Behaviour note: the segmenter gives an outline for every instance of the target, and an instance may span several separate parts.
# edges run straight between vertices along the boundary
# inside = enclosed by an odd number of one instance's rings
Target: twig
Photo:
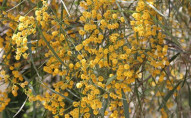
[[[70,16],[70,14],[64,2],[62,1],[64,0],[61,0],[62,3],[68,15]]]
[[[23,0],[23,1],[19,3],[12,8],[6,11],[7,12],[8,12],[14,9],[27,0]]]

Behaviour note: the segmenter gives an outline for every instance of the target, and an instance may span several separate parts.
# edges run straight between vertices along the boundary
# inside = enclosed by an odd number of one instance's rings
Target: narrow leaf
[[[184,76],[184,80],[182,84],[182,88],[183,87],[187,79],[188,70],[186,66],[186,72]]]
[[[187,82],[188,87],[189,97],[189,106],[191,110],[191,93],[190,86]]]
[[[108,101],[109,98],[105,99],[104,100],[102,107],[103,106],[101,110],[101,113],[103,117],[106,110],[109,100]]]
[[[7,5],[7,0],[3,0],[2,7],[6,7],[7,6],[6,3]]]
[[[164,98],[163,101],[160,106],[158,110],[159,110],[165,106],[167,101],[168,101],[168,99],[172,96],[174,92],[182,81],[181,81],[170,91],[169,92]]]
[[[138,91],[137,82],[135,80],[135,92],[137,96],[138,100],[138,105],[139,103],[140,110],[142,110],[142,107],[140,97],[138,92],[140,91]]]
[[[129,105],[126,99],[124,91],[122,90],[123,104],[125,116],[125,118],[129,118]]]
[[[106,85],[108,85],[115,79],[117,75],[115,75],[111,77],[107,80]]]
[[[169,61],[170,62],[171,62],[177,58],[180,54],[181,53],[178,53],[172,57]]]

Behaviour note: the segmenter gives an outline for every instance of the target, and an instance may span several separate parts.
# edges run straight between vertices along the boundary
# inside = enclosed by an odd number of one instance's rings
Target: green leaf
[[[109,96],[106,100],[105,98],[103,103],[102,107],[103,106],[101,110],[101,113],[103,117],[104,115],[104,114],[107,108],[107,106],[109,102]]]
[[[74,96],[78,98],[79,99],[81,98],[69,89],[65,89]]]
[[[108,85],[115,79],[117,75],[115,75],[111,77],[107,80],[106,85]]]
[[[191,110],[191,92],[189,83],[187,83],[189,95],[189,106]]]
[[[7,6],[6,3],[7,5],[7,0],[3,0],[2,7],[6,7]]]
[[[180,54],[181,53],[178,53],[172,57],[169,61],[170,62],[171,62],[177,58]]]
[[[139,40],[139,36],[137,31],[136,34],[136,39]]]
[[[141,102],[138,89],[137,85],[137,81],[135,81],[135,92],[137,96],[138,100],[138,103],[141,111],[142,107]]]
[[[184,80],[182,84],[182,88],[183,87],[187,79],[188,70],[186,66],[186,72],[184,76]]]
[[[181,81],[170,91],[169,92],[164,98],[163,101],[160,106],[158,110],[159,110],[165,106],[167,101],[168,101],[168,99],[172,96],[174,92],[182,81]]]
[[[125,116],[125,118],[129,118],[129,105],[126,99],[124,91],[122,90],[123,104]]]
[[[31,39],[31,35],[27,37],[28,42],[27,45],[29,49],[28,51],[29,53],[30,60],[33,60],[32,55],[32,46],[31,42],[32,44]]]

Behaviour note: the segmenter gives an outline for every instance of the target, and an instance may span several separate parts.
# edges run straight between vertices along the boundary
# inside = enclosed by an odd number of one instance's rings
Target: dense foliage
[[[3,118],[13,117],[24,118],[52,118],[71,118],[95,118],[108,116],[112,118],[151,117],[187,117],[191,115],[191,94],[190,87],[191,83],[190,79],[191,47],[191,1],[187,0],[83,0],[0,0],[0,46],[1,50],[0,69],[0,110]]]

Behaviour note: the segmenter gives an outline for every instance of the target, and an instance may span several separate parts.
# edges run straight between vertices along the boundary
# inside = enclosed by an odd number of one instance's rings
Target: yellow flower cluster
[[[48,13],[46,11],[48,8],[48,3],[45,1],[43,1],[43,5],[42,8],[36,10],[35,13],[36,19],[41,25],[43,29],[47,26],[48,26],[48,22],[50,17]]]
[[[161,74],[160,69],[164,68],[164,67],[169,65],[168,58],[167,60],[166,54],[167,56],[168,45],[165,45],[164,42],[165,35],[163,33],[162,35],[161,29],[160,27],[155,25],[154,20],[155,19],[159,19],[159,21],[162,21],[162,17],[159,15],[158,15],[156,11],[147,5],[144,1],[140,0],[137,5],[136,10],[137,12],[132,14],[132,15],[135,20],[130,22],[135,32],[133,37],[132,38],[131,36],[129,40],[131,44],[135,44],[131,47],[136,49],[139,56],[137,56],[137,60],[141,63],[145,60],[146,61],[147,59],[150,63],[146,66],[154,78],[156,75]],[[154,3],[150,0],[150,4],[152,4]],[[149,65],[153,66],[153,68],[149,68],[151,67]],[[147,50],[145,51],[143,53],[143,50]]]
[[[27,41],[29,40],[27,39],[30,38],[30,35],[36,33],[35,26],[36,28],[36,26],[35,22],[34,17],[24,16],[20,16],[19,18],[18,33],[13,35],[13,37],[12,38],[15,43],[16,43],[17,47],[15,59],[18,60],[20,60],[21,56],[22,55],[24,59],[27,59],[28,55],[26,52],[28,49],[28,48],[27,44],[32,42]]]
[[[6,92],[4,92],[0,91],[0,112],[2,112],[9,103],[10,102],[10,98],[8,98],[8,96]]]

